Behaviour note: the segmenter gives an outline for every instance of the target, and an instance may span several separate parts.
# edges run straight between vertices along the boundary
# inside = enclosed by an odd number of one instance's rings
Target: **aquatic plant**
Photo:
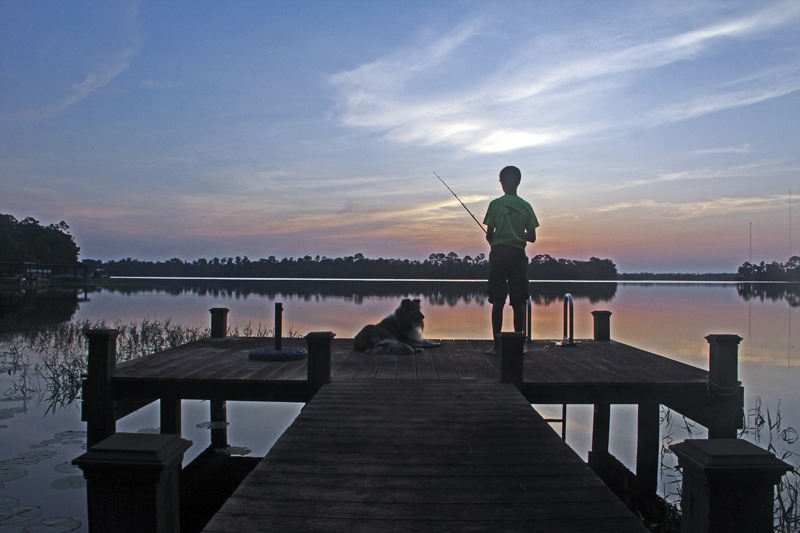
[[[790,464],[794,468],[783,476],[775,491],[774,508],[774,532],[779,533],[800,533],[800,475],[798,471],[800,452],[788,448],[798,443],[800,436],[793,427],[785,425],[779,401],[774,413],[768,408],[763,408],[760,395],[755,400],[753,407],[748,410],[743,429],[739,433],[738,438],[745,438],[766,449],[780,459]],[[676,417],[670,409],[662,406],[661,411],[662,442],[661,452],[660,476],[662,481],[665,501],[674,509],[674,517],[679,520],[682,482],[682,475],[676,464],[677,460],[669,447],[675,440],[676,431],[683,433],[685,438],[693,438],[703,431],[692,421],[681,415]]]
[[[47,413],[72,404],[81,398],[82,375],[86,372],[88,343],[85,331],[92,329],[116,329],[118,333],[116,346],[118,363],[175,347],[210,336],[210,328],[189,326],[173,323],[171,319],[155,320],[146,318],[138,322],[124,323],[120,321],[92,320],[82,320],[65,322],[0,339],[0,366],[16,379],[4,393],[5,397],[31,397],[38,394],[39,400],[48,403]],[[259,322],[256,328],[249,322],[240,329],[238,325],[228,327],[227,336],[269,337],[274,335],[274,329],[262,326]],[[300,333],[291,329],[283,336],[293,338],[301,337]]]

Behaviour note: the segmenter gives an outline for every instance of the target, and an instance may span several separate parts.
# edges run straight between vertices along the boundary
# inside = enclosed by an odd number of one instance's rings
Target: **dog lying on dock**
[[[413,354],[423,348],[441,346],[441,343],[423,340],[422,335],[424,316],[421,311],[421,303],[419,299],[403,299],[399,307],[392,313],[376,325],[367,325],[357,334],[354,340],[354,350],[375,354],[383,353],[390,354]]]

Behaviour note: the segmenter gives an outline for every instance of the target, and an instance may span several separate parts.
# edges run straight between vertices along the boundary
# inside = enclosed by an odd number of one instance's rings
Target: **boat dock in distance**
[[[442,340],[442,346],[407,355],[369,354],[352,350],[352,341],[324,331],[281,341],[286,348],[307,348],[307,358],[273,362],[250,359],[250,350],[267,346],[273,339],[225,337],[227,309],[213,309],[212,337],[115,365],[115,330],[90,330],[89,370],[84,382],[83,415],[87,424],[89,451],[75,460],[87,478],[90,531],[113,526],[115,531],[179,531],[190,531],[186,521],[195,519],[197,530],[212,532],[297,531],[481,531],[638,532],[648,531],[629,508],[639,509],[656,499],[660,447],[659,420],[661,404],[709,428],[710,439],[734,439],[742,419],[743,391],[737,379],[737,335],[710,335],[710,372],[610,340],[608,311],[595,311],[595,338],[559,348],[554,341],[526,339],[525,334],[503,334],[501,356],[486,355],[491,340]],[[219,501],[199,507],[195,500],[203,469],[226,472],[219,462],[237,460],[214,452],[227,447],[226,406],[226,401],[305,402],[305,408],[263,459],[253,464]],[[531,406],[530,404],[594,404],[592,444],[587,465]],[[210,447],[181,471],[181,459],[190,442],[180,438],[181,399],[209,399],[212,423]],[[636,472],[630,472],[608,452],[611,404],[638,404]],[[115,421],[155,399],[160,401],[162,435],[115,434]],[[124,492],[126,453],[138,465],[159,465],[151,497],[146,489]],[[121,501],[155,498],[151,519],[141,510],[150,504],[131,502],[146,523],[134,524]]]

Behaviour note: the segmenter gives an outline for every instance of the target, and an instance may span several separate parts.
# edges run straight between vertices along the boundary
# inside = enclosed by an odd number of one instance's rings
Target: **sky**
[[[172,258],[346,256],[422,259],[433,253],[489,254],[482,230],[434,174],[438,174],[481,222],[489,202],[502,194],[497,173],[508,164],[522,169],[520,195],[531,203],[541,224],[527,253],[582,260],[597,257],[614,261],[620,272],[734,272],[745,260],[785,262],[800,246],[800,2],[790,1],[484,1],[444,0],[432,1],[71,1],[3,0],[0,4],[0,212],[49,224],[65,220],[85,259],[166,260]]]

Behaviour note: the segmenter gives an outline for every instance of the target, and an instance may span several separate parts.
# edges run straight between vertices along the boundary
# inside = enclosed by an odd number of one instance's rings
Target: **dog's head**
[[[413,322],[422,324],[422,322],[425,317],[421,311],[421,303],[420,299],[403,299],[400,305],[400,309],[404,315],[410,319]]]

